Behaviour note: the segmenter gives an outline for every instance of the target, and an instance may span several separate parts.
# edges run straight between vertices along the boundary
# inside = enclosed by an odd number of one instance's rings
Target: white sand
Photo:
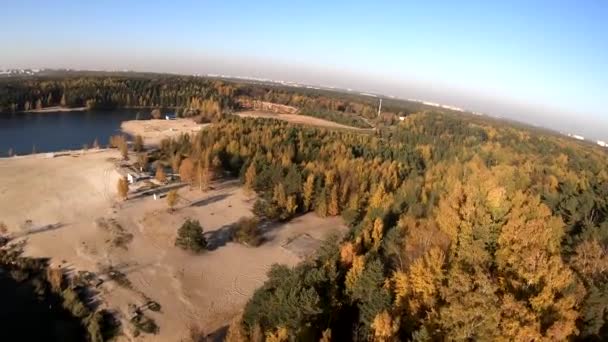
[[[117,172],[111,158],[118,158],[117,151],[103,151],[98,153],[52,158],[29,157],[0,159],[0,219],[6,223],[11,231],[18,232],[27,219],[31,220],[30,229],[58,223],[64,224],[56,229],[27,235],[26,255],[50,257],[53,264],[60,264],[71,269],[97,271],[104,266],[112,265],[126,274],[133,285],[133,289],[126,289],[109,280],[100,286],[102,306],[117,311],[123,319],[123,330],[128,336],[131,326],[126,320],[129,302],[141,306],[147,297],[161,304],[162,313],[146,312],[161,327],[158,335],[142,335],[134,340],[143,341],[177,341],[186,336],[189,325],[197,324],[210,333],[226,325],[243,307],[254,291],[266,278],[266,272],[272,263],[294,265],[301,260],[296,254],[282,247],[287,241],[304,233],[318,239],[335,230],[343,230],[340,218],[321,219],[311,213],[284,224],[277,225],[266,234],[268,241],[260,247],[250,248],[224,240],[228,227],[242,217],[251,215],[252,198],[248,198],[235,181],[214,182],[215,189],[204,193],[183,187],[179,192],[182,198],[175,213],[168,213],[165,199],[154,201],[151,196],[115,203]],[[200,255],[193,255],[174,247],[176,230],[187,217],[199,220],[215,249]],[[93,223],[100,217],[116,219],[134,237],[125,250],[109,245],[110,234]]]
[[[115,196],[115,186],[118,176],[109,158],[119,158],[117,151],[108,150],[97,152],[91,149],[91,153],[67,153],[63,156],[52,158],[46,158],[47,154],[42,154],[0,159],[0,220],[4,221],[12,230],[18,230],[27,219],[31,219],[34,226],[58,223],[62,223],[71,226],[76,224],[109,207]]]
[[[150,120],[132,120],[122,122],[121,129],[125,132],[133,136],[140,135],[144,138],[144,143],[147,145],[158,145],[162,139],[169,137],[176,137],[185,133],[190,134],[198,132],[201,129],[207,124],[199,125],[193,119],[187,118],[180,118],[175,120],[158,120],[154,119]]]

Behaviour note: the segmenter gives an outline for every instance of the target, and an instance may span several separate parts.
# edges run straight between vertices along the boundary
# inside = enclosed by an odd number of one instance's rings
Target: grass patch
[[[113,281],[117,283],[120,286],[128,289],[132,289],[133,287],[132,283],[130,281],[126,275],[122,272],[116,269],[112,266],[107,266],[102,268],[102,273],[107,274],[108,278]]]
[[[259,227],[259,220],[253,216],[249,218],[242,218],[236,223],[232,238],[233,241],[243,244],[247,246],[251,246],[256,247],[262,244],[263,240],[262,233]]]
[[[128,232],[114,219],[108,219],[100,218],[96,220],[96,225],[100,228],[105,230],[110,233],[111,237],[109,242],[112,247],[121,248],[125,250],[129,249],[127,246],[133,239],[133,234]]]

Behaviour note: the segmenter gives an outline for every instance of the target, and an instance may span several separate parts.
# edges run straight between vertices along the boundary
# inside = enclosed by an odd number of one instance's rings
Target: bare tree
[[[177,153],[173,155],[171,159],[171,165],[173,173],[175,174],[179,172],[179,170],[181,162],[181,156],[178,154],[180,153]]]
[[[194,179],[194,164],[190,158],[186,158],[181,164],[179,168],[179,174],[182,182],[185,182],[191,184]]]
[[[140,168],[142,171],[146,169],[147,169],[149,161],[149,157],[147,153],[139,153],[137,157],[137,164]]]
[[[137,135],[135,138],[134,144],[133,146],[133,150],[137,152],[140,152],[144,150],[144,140],[142,136],[141,135]]]
[[[177,190],[172,190],[167,193],[167,204],[169,207],[169,209],[172,213],[174,210],[174,208],[177,203],[178,199],[178,195]]]
[[[128,160],[128,146],[126,137],[121,135],[117,135],[115,136],[111,136],[109,140],[109,144],[111,148],[118,148],[124,160]]]
[[[127,199],[129,189],[129,185],[126,177],[123,177],[118,180],[117,187],[118,197],[123,200]]]
[[[209,187],[210,182],[212,178],[211,170],[210,169],[203,161],[199,161],[197,165],[197,180],[199,187],[199,189],[202,193],[202,191],[206,191]]]
[[[128,146],[125,139],[125,141],[121,142],[118,146],[119,152],[120,150],[121,155],[124,160],[128,160]]]
[[[155,178],[158,182],[163,183],[167,182],[166,181],[166,175],[163,166],[158,163],[156,167],[156,171]]]

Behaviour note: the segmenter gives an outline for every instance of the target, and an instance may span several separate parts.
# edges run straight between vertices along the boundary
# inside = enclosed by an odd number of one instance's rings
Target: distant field
[[[361,117],[353,113],[348,114],[346,113],[335,111],[331,111],[309,110],[304,109],[299,112],[300,115],[304,115],[318,118],[327,120],[341,124],[353,127],[362,128],[372,128],[372,126]]]
[[[286,121],[291,123],[315,126],[321,127],[334,128],[347,129],[361,131],[371,131],[371,128],[361,128],[349,126],[331,121],[315,117],[305,115],[295,114],[278,114],[266,112],[252,111],[247,111],[243,112],[236,113],[238,116],[246,118],[248,117],[253,118],[272,118],[281,120]]]

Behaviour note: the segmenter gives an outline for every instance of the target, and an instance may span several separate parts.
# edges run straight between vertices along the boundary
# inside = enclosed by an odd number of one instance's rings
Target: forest
[[[229,329],[227,341],[328,341],[537,340],[606,340],[608,336],[608,181],[606,150],[558,137],[472,116],[428,112],[410,115],[397,125],[368,134],[298,126],[272,119],[245,119],[229,116],[193,137],[186,136],[162,142],[158,158],[176,169],[183,163],[193,170],[191,182],[211,173],[228,173],[241,179],[246,189],[258,194],[253,210],[258,220],[289,220],[312,210],[321,216],[342,216],[350,228],[346,235],[329,237],[315,256],[292,268],[276,265],[268,272],[269,279],[253,294],[242,315]]]
[[[340,123],[366,128],[370,126],[360,118],[377,119],[378,98],[373,97],[325,90],[288,87],[275,84],[245,83],[241,80],[135,73],[99,73],[84,72],[80,73],[53,74],[31,78],[16,78],[0,79],[0,114],[34,110],[57,106],[69,108],[84,107],[91,109],[136,108],[169,108],[182,116],[204,115],[208,117],[244,109],[242,104],[252,100],[263,101],[292,106],[300,109],[300,114],[319,117]],[[397,115],[405,115],[433,108],[416,102],[392,99],[385,99],[383,106],[383,121],[394,122]]]

